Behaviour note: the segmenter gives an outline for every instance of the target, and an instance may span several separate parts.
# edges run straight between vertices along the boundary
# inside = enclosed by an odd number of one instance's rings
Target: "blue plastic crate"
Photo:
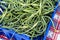
[[[30,40],[30,38],[24,34],[19,34],[15,32],[15,31],[11,29],[11,30],[4,28],[0,28],[0,40],[3,40],[1,39],[6,40],[12,40],[10,39],[15,40]]]

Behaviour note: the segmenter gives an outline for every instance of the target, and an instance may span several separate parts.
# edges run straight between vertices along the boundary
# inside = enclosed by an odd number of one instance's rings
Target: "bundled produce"
[[[47,27],[47,25],[50,19],[52,22],[52,18],[51,20],[50,16],[54,9],[55,5],[55,2],[58,0],[52,1],[54,0],[4,0],[0,2],[0,4],[4,9],[4,13],[3,11],[1,16],[0,14],[0,24],[1,22],[3,27],[11,29],[12,28],[13,29],[20,34],[22,33],[23,35],[23,33],[31,37],[31,38],[36,37],[43,34],[45,31]]]

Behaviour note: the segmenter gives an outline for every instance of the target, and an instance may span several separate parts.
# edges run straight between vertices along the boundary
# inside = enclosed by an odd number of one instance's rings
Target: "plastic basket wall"
[[[44,36],[43,40],[46,40],[47,36],[47,35],[52,24],[52,22],[50,21],[47,28],[45,33]],[[57,8],[59,12],[60,10],[60,8],[58,8],[58,4],[57,4],[52,15],[52,20],[53,20],[56,13]],[[59,3],[60,1],[60,0],[58,1]]]

